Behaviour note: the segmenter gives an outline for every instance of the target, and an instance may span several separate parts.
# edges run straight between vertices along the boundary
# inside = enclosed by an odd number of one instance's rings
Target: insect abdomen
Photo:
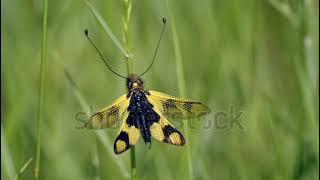
[[[159,122],[160,117],[152,108],[152,106],[148,101],[143,91],[133,91],[131,95],[131,98],[129,108],[128,106],[129,116],[127,122],[129,126],[134,126],[139,129],[140,129],[141,134],[145,142],[146,143],[151,141],[150,126],[155,122]]]

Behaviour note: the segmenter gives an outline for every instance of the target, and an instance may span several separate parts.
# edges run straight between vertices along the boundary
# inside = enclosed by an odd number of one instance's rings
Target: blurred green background
[[[175,147],[154,141],[150,151],[141,140],[136,147],[137,171],[137,179],[186,179],[192,174],[195,179],[319,179],[319,93],[319,28],[319,2],[315,0],[214,0],[186,1],[133,0],[131,27],[131,40],[134,58],[133,71],[137,73],[141,72],[149,65],[162,27],[161,18],[167,17],[168,25],[161,43],[156,62],[150,71],[143,77],[146,88],[179,96],[176,59],[180,54],[182,59],[187,98],[200,100],[211,106],[212,112],[204,121],[213,123],[216,112],[228,112],[230,107],[234,107],[236,112],[244,112],[240,121],[244,129],[240,129],[236,126],[222,129],[212,127],[206,130],[199,125],[195,129],[187,128],[190,138],[187,142],[190,146],[192,171],[188,170],[188,163],[185,147]],[[97,132],[90,130],[77,130],[75,115],[88,107],[97,110],[109,104],[115,99],[126,92],[124,81],[108,71],[93,48],[84,36],[83,29],[88,28],[92,38],[115,70],[121,74],[126,74],[126,64],[123,55],[101,26],[84,1],[72,0],[49,0],[46,68],[45,73],[45,85],[43,141],[41,152],[40,179],[130,179],[130,155],[129,151],[120,155],[113,154],[113,142],[117,132],[115,128]],[[35,158],[35,148],[37,140],[37,123],[42,22],[42,0],[1,0],[1,179],[11,179],[30,158]],[[123,25],[122,21],[123,7],[122,1],[106,0],[92,0],[91,3],[102,16],[119,39],[123,40]],[[34,159],[21,176],[21,179],[33,179]],[[174,45],[174,38],[179,45],[178,50]],[[220,123],[227,123],[227,119],[221,119]]]

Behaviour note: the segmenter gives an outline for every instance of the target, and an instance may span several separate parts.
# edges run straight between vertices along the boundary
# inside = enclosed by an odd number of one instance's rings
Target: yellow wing
[[[160,141],[171,144],[179,146],[183,146],[185,144],[185,140],[182,134],[175,128],[173,126],[161,113],[158,108],[154,106],[153,109],[160,117],[160,118],[159,122],[154,122],[150,127],[151,136]]]
[[[210,110],[208,106],[200,102],[195,101],[186,99],[182,99],[162,93],[154,91],[149,91],[146,93],[149,102],[157,107],[163,114],[163,115],[174,118],[193,118],[198,117],[209,114]]]
[[[128,108],[129,104],[129,98],[126,97],[126,95],[123,95],[116,100],[109,106],[108,107],[101,110],[92,115],[85,125],[85,128],[92,129],[101,129],[106,128],[111,126],[118,120],[119,120],[124,111]]]
[[[117,137],[114,143],[114,152],[117,154],[119,154],[127,150],[131,147],[135,145],[138,141],[140,136],[140,131],[135,126],[131,126],[129,127],[126,120],[127,120],[129,113],[127,110],[124,115],[122,125],[119,132]]]

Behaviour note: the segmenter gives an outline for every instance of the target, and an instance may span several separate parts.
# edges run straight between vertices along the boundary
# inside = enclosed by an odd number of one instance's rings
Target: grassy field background
[[[179,96],[179,84],[182,78],[177,78],[179,68],[183,70],[186,97],[203,101],[211,107],[212,113],[201,121],[197,121],[195,127],[181,128],[181,122],[173,121],[185,135],[188,130],[191,156],[191,164],[188,158],[185,147],[175,147],[154,141],[150,151],[141,140],[136,147],[137,171],[137,179],[304,179],[319,179],[319,77],[319,2],[315,0],[223,0],[180,1],[138,0],[133,2],[130,31],[133,51],[133,72],[140,73],[150,64],[162,26],[161,17],[167,17],[168,25],[161,43],[156,62],[150,71],[143,77],[146,88]],[[47,54],[45,73],[45,93],[43,107],[43,138],[41,150],[40,179],[130,179],[130,151],[120,155],[113,154],[113,143],[118,129],[114,128],[96,132],[76,129],[76,116],[83,112],[99,110],[126,92],[125,82],[108,71],[93,48],[87,40],[83,32],[85,28],[89,29],[90,35],[115,70],[121,74],[126,74],[126,63],[122,53],[101,26],[84,1],[72,0],[49,0],[48,15]],[[12,179],[29,159],[33,159],[20,176],[20,179],[32,179],[37,139],[37,124],[40,70],[42,19],[42,0],[1,0],[1,179]],[[122,22],[123,6],[122,1],[104,0],[89,1],[107,22],[117,38],[123,40],[123,26]],[[230,123],[231,115],[242,112],[240,125]],[[182,60],[183,67],[175,62],[177,58]],[[216,116],[220,112],[225,113],[227,117]]]

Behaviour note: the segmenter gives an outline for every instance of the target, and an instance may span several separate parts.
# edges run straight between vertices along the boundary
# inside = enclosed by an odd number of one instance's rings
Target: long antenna
[[[86,36],[90,42],[96,50],[100,56],[106,66],[107,66],[109,70],[118,76],[123,78],[126,79],[127,79],[126,77],[119,74],[113,70],[111,68],[107,63],[106,61],[98,49],[92,41],[88,34],[88,29],[85,29],[84,31]]]
[[[152,66],[155,60],[159,46],[164,32],[166,25],[166,18],[162,18],[162,21],[164,25],[163,24],[163,28],[158,42],[153,58],[152,62],[146,70],[141,74],[138,76],[140,77],[146,73]]]

